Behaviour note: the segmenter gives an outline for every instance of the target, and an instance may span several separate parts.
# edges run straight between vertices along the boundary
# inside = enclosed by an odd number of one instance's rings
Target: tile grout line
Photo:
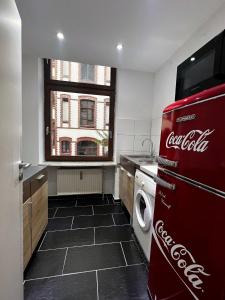
[[[90,247],[94,246],[105,245],[115,244],[119,244],[121,242],[111,242],[107,243],[97,243],[93,244],[92,242],[92,244],[78,245],[65,247],[53,248],[38,250],[41,252],[45,252],[55,250],[59,250],[69,248],[69,249],[74,248]],[[125,242],[131,242],[134,240],[124,240],[126,241],[122,241]]]
[[[122,242],[120,242],[120,244],[123,255],[126,265],[127,267],[128,265],[125,255],[122,244]]]
[[[73,229],[73,225],[75,216],[73,216],[72,218],[71,227],[71,231]]]
[[[46,231],[44,236],[38,249],[39,252],[44,241],[48,231]]]
[[[114,225],[116,225],[115,222],[113,215],[114,214],[111,214]]]
[[[95,244],[95,226],[94,228],[94,246]]]
[[[97,300],[99,300],[99,296],[98,283],[98,272],[96,269],[96,282],[97,296]]]
[[[89,227],[80,227],[72,229],[68,228],[70,229],[65,229],[53,230],[49,230],[46,232],[57,232],[70,231],[83,230],[97,228],[106,228],[115,227],[113,228],[118,227],[124,227],[129,226],[130,228],[130,225],[128,224],[118,224],[120,225],[114,224],[116,225],[105,225]]]
[[[47,218],[50,219],[65,218],[72,217],[82,217],[84,216],[89,217],[94,215],[92,214],[87,214],[89,215],[72,215],[60,217],[57,217]],[[93,214],[95,215],[101,216],[104,215],[110,215],[113,213],[108,213],[100,214],[96,213],[98,214]],[[123,212],[119,213],[112,212],[114,213],[112,214],[119,214],[117,215],[125,214]]]
[[[66,262],[67,255],[68,251],[68,247],[67,246],[64,260],[62,271],[62,275],[63,275]]]
[[[58,210],[58,208],[56,208],[56,210],[53,216],[54,219]]]
[[[133,264],[125,266],[124,265],[108,268],[104,268],[95,270],[79,271],[81,272],[67,273],[61,274],[50,276],[35,278],[28,279],[24,280],[24,283],[31,281],[46,279],[54,278],[59,277],[74,275],[81,274],[89,273],[99,271],[111,270],[115,269],[131,267],[134,266],[145,265],[144,263],[141,263],[137,264]]]

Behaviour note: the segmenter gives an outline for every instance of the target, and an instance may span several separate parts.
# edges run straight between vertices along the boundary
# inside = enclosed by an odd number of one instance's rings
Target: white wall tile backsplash
[[[151,122],[148,120],[134,120],[134,134],[137,135],[148,135],[149,137],[151,130]]]
[[[153,151],[155,155],[158,155],[159,153],[160,139],[160,135],[152,135],[151,137],[153,144]]]
[[[117,148],[120,152],[120,150],[124,151],[128,150],[127,151],[133,150],[134,144],[134,135],[126,135],[118,134],[117,139]]]
[[[150,151],[150,145],[149,141],[146,141],[142,147],[142,142],[146,139],[150,138],[151,126],[151,122],[148,120],[143,120],[137,119],[139,120],[131,119],[117,119],[117,149],[116,158],[118,163],[120,155],[124,154],[145,153],[149,153]]]
[[[159,135],[161,131],[162,119],[161,117],[157,117],[157,118],[152,119],[152,123],[151,132],[152,135]]]
[[[146,153],[150,152],[150,144],[149,140],[145,140],[150,138],[150,135],[135,135],[134,140],[134,151],[137,152],[148,152]],[[141,144],[144,143],[143,145]]]
[[[135,123],[135,121],[130,119],[118,119],[117,124],[117,134],[130,135],[134,135]]]

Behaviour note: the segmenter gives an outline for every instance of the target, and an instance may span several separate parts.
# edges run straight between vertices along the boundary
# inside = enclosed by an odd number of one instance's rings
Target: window
[[[46,129],[45,142],[45,156],[46,160],[77,161],[109,161],[113,159],[113,141],[114,119],[115,86],[116,70],[110,67],[86,65],[74,62],[68,62],[57,60],[50,60],[44,59],[45,73],[45,125]]]
[[[81,99],[80,102],[80,127],[85,127],[94,128],[95,126],[95,101],[88,99]]]
[[[62,127],[68,127],[68,125],[70,117],[70,96],[68,95],[62,94],[60,95],[61,99],[61,119]]]
[[[110,107],[110,103],[107,98],[106,100],[105,98],[105,108],[104,117],[105,125],[105,129],[108,129],[109,127],[109,119]]]
[[[84,156],[97,156],[98,154],[98,146],[96,142],[97,141],[90,140],[90,138],[80,138],[77,143],[77,155]]]
[[[61,138],[60,139],[60,151],[62,155],[71,155],[71,138],[65,137]]]
[[[94,65],[86,64],[80,64],[81,71],[80,72],[80,81],[86,82],[84,81],[94,82],[95,80],[95,67]]]
[[[109,87],[113,87],[115,79],[115,70],[107,66],[103,66],[86,64],[74,62],[65,61],[57,60],[48,60],[51,64],[51,68],[47,71],[51,74],[48,75],[50,80],[56,80],[69,82],[80,83],[85,83],[99,85]]]

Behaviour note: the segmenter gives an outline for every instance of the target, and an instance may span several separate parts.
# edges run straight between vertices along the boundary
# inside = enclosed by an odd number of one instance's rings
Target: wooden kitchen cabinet
[[[32,252],[34,251],[47,225],[48,221],[48,184],[46,181],[32,196]]]
[[[24,265],[24,269],[25,269],[47,225],[48,221],[48,179],[46,170],[38,169],[40,171],[35,173],[35,169],[31,175],[33,176],[28,177],[24,180],[23,187],[23,245]]]
[[[134,191],[134,176],[128,172],[122,167],[120,169],[120,173],[119,192],[120,198],[127,209],[130,215],[132,216],[133,212]]]
[[[23,205],[23,248],[24,264],[24,269],[25,269],[29,261],[32,254],[32,240],[31,221],[31,211],[32,205],[31,198],[28,198],[24,204]]]

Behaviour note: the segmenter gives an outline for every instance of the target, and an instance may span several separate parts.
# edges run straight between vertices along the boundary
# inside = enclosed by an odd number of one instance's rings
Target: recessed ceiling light
[[[57,38],[60,40],[63,40],[64,38],[64,34],[62,32],[58,32],[57,34]]]
[[[195,57],[191,57],[191,59],[190,59],[192,62],[195,61]]]
[[[118,43],[116,47],[118,51],[121,51],[123,48],[123,46],[120,42],[119,45]]]

